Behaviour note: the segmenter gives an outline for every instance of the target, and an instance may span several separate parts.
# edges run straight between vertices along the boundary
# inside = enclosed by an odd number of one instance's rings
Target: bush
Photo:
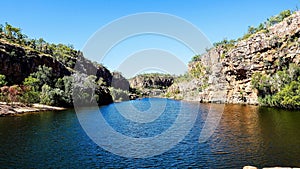
[[[193,62],[196,61],[200,61],[200,57],[202,57],[200,55],[196,55],[194,56],[193,56],[191,61]]]
[[[194,68],[193,66],[189,73],[192,77],[200,79],[198,78],[200,78],[204,76],[205,74],[205,69],[204,65],[200,62],[196,62],[194,66]]]
[[[23,83],[25,86],[29,86],[31,89],[32,90],[38,90],[39,89],[40,81],[40,80],[31,76],[30,76],[26,78],[25,79]]]
[[[72,76],[64,76],[63,78],[59,78],[56,83],[55,86],[56,88],[61,90],[62,92],[63,90],[62,94],[61,101],[60,105],[69,106],[71,106],[73,103],[72,94],[73,96],[73,80],[74,80]]]
[[[35,78],[39,80],[35,82],[38,82],[38,89],[42,89],[41,88],[44,84],[48,84],[49,86],[54,87],[54,85],[56,81],[55,77],[53,75],[52,68],[50,67],[48,67],[44,65],[43,66],[39,66],[37,71],[36,72],[31,74],[30,76],[33,78]]]
[[[9,87],[7,86],[3,86],[2,88],[1,86],[0,95],[0,101],[9,102],[8,96],[9,94]]]
[[[112,87],[110,87],[109,90],[112,97],[114,101],[122,101],[129,100],[129,92],[124,90],[118,89],[116,89]]]
[[[63,91],[57,88],[52,89],[49,85],[45,84],[42,86],[42,91],[40,95],[40,102],[41,104],[52,105],[60,105],[61,103],[61,99],[63,95]]]
[[[260,73],[257,72],[252,75],[251,83],[252,87],[258,90],[260,95],[267,95],[271,94],[271,92],[270,77],[268,75],[264,75]]]
[[[278,71],[272,76],[264,75],[260,73],[256,73],[252,75],[252,79],[251,81],[252,87],[257,89],[259,93],[259,101],[261,105],[270,106],[274,106],[286,108],[300,108],[300,67],[294,64],[289,64],[288,68],[284,68],[282,71]]]
[[[33,87],[27,86],[25,91],[24,92],[21,97],[21,102],[24,103],[28,105],[30,105],[34,103],[39,103],[40,101],[40,92],[36,91],[35,90]]]
[[[274,98],[279,105],[280,107],[289,108],[300,108],[300,84],[299,80],[297,81],[293,81],[289,84],[288,84],[279,92],[274,96]]]
[[[7,83],[8,82],[4,79],[6,79],[5,75],[0,74],[0,87],[5,86]]]

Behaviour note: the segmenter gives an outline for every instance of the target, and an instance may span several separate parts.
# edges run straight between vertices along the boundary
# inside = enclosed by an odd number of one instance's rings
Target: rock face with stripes
[[[300,11],[299,11],[286,18],[281,22],[271,27],[268,27],[266,31],[261,31],[250,36],[249,38],[236,42],[232,48],[228,49],[222,45],[211,49],[197,60],[189,64],[190,71],[196,63],[199,62],[206,66],[206,71],[204,75],[197,80],[208,78],[208,82],[199,85],[206,85],[205,89],[197,92],[192,100],[197,100],[205,102],[218,102],[231,103],[254,104],[258,104],[258,100],[257,91],[251,87],[251,76],[256,72],[272,75],[285,66],[287,66],[291,63],[300,64]],[[191,100],[189,94],[185,94],[182,99]],[[188,88],[188,84],[186,88],[181,87],[179,92],[189,92],[184,91]],[[189,91],[190,93],[195,92],[195,89]]]

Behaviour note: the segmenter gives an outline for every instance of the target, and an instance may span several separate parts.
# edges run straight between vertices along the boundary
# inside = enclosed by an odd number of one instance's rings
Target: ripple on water
[[[166,131],[174,122],[180,109],[180,104],[186,106],[184,110],[188,113],[196,108],[192,106],[200,106],[198,118],[188,135],[178,144],[170,150],[160,155],[144,159],[126,158],[118,156],[106,151],[91,141],[81,127],[77,119],[76,113],[72,110],[57,112],[47,112],[25,115],[14,117],[6,117],[0,118],[0,168],[115,168],[227,168],[241,168],[246,165],[252,165],[260,167],[267,166],[296,166],[300,167],[300,135],[299,131],[300,125],[300,112],[268,108],[261,108],[254,106],[226,105],[219,125],[213,135],[205,142],[200,144],[198,141],[200,133],[207,115],[207,109],[213,104],[204,104],[192,103],[168,100],[166,110],[159,118],[152,122],[145,124],[133,122],[123,117],[118,112],[114,104],[101,107],[101,112],[109,124],[117,131],[128,136],[138,138],[147,137],[151,137]],[[150,99],[139,100],[120,103],[124,108],[130,110],[129,104],[133,104],[135,108],[145,111],[149,110],[150,106],[149,100],[160,102],[166,100]],[[116,146],[118,145],[112,144],[108,146]]]

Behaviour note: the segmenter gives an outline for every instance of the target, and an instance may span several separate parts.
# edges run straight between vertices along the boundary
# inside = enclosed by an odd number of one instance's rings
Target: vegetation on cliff
[[[131,91],[137,95],[142,96],[140,97],[147,96],[163,96],[166,91],[166,89],[174,83],[174,75],[159,73],[143,73],[145,74],[140,74],[130,79],[129,78],[130,86],[130,91]]]
[[[96,100],[100,105],[105,104],[112,102],[112,98],[110,97],[109,92],[103,84],[103,82],[101,79],[97,81],[96,76],[90,75],[81,74],[77,73],[72,76],[65,76],[61,78],[56,79],[52,77],[52,68],[44,66],[40,66],[38,71],[32,74],[24,80],[23,85],[2,86],[0,93],[0,100],[10,103],[17,102],[21,102],[28,105],[35,103],[39,103],[49,105],[62,106],[67,107],[72,106],[73,102],[73,92],[76,92],[75,96],[78,101],[79,99],[81,104],[85,105],[89,104],[92,99],[96,99]],[[80,79],[83,83],[79,83],[76,87],[74,84],[75,79]],[[90,90],[95,89],[95,94]]]
[[[174,82],[168,89],[166,93],[165,92],[165,97],[181,100],[181,99],[192,100],[197,99],[197,95],[206,88],[207,88],[208,84],[207,85],[209,70],[206,66],[204,66],[202,62],[198,61],[191,61],[189,65],[189,70],[185,74],[175,77]],[[194,57],[195,58],[199,56]]]
[[[5,25],[0,24],[0,39],[1,39],[13,44],[17,44],[18,46],[22,47],[26,50],[28,50],[34,52],[46,54],[50,56],[51,57],[53,57],[60,62],[68,67],[73,68],[75,65],[76,59],[79,55],[80,51],[74,49],[73,45],[55,44],[46,42],[43,38],[36,39],[32,39],[22,32],[21,28],[14,27],[11,25],[7,23],[5,23]],[[11,55],[15,55],[16,53],[13,49],[10,54]]]
[[[289,10],[285,10],[279,14],[270,18],[266,21],[257,27],[250,26],[246,34],[242,37],[236,40],[229,40],[225,39],[222,41],[214,44],[214,48],[208,49],[205,54],[194,56],[189,64],[189,71],[186,75],[174,80],[175,82],[168,90],[167,96],[170,97],[188,100],[194,100],[208,102],[213,102],[251,104],[256,104],[288,108],[299,108],[299,82],[300,80],[298,70],[300,62],[300,48],[299,44],[300,36],[300,11],[293,12]]]
[[[179,77],[161,74],[144,74],[136,76],[128,81],[118,72],[111,73],[101,65],[90,61],[84,58],[82,52],[75,50],[72,45],[54,44],[48,43],[41,38],[37,40],[28,38],[21,30],[8,24],[0,25],[0,64],[1,68],[0,73],[0,100],[10,102],[20,101],[29,104],[37,102],[50,105],[72,106],[72,93],[77,92],[81,94],[75,99],[82,99],[84,104],[96,99],[99,104],[107,104],[114,100],[118,101],[127,100],[131,92],[140,95],[164,96],[179,99],[215,102],[254,104],[260,103],[262,105],[290,108],[299,108],[299,71],[300,58],[299,54],[300,48],[299,44],[300,40],[300,12],[294,12],[286,10],[277,15],[272,17],[257,27],[250,26],[244,36],[236,40],[224,40],[214,44],[215,48],[207,49],[207,53],[194,56],[189,64],[189,69],[187,73]],[[227,92],[224,100],[216,97],[222,90]],[[74,67],[76,62],[81,64],[75,72]],[[74,86],[74,81],[81,81],[80,85]],[[94,93],[89,90],[95,89]]]
[[[273,16],[269,18],[264,22],[259,24],[257,27],[251,26],[248,27],[248,29],[247,33],[244,34],[243,37],[239,38],[236,40],[233,39],[229,40],[225,39],[219,42],[214,43],[214,47],[221,46],[226,49],[226,51],[230,50],[231,49],[235,46],[236,42],[247,39],[253,35],[260,32],[266,33],[268,32],[268,28],[275,25],[276,24],[281,22],[286,18],[290,16],[293,12],[290,10],[285,10],[283,11],[277,15]]]
[[[89,104],[93,98],[100,105],[107,104],[113,102],[108,88],[113,80],[113,75],[104,67],[100,64],[92,62],[83,57],[82,52],[74,49],[72,45],[54,44],[49,43],[41,38],[37,40],[28,38],[29,37],[22,33],[20,28],[14,27],[6,22],[5,25],[0,25],[0,64],[1,68],[0,73],[0,101],[4,101],[9,103],[20,102],[29,105],[33,103],[40,103],[48,105],[52,105],[68,107],[73,105],[73,93],[76,92],[75,97],[79,100],[81,104]],[[74,70],[75,62],[79,63],[78,70]],[[120,85],[119,81],[116,85],[118,89]],[[116,79],[121,79],[121,74]],[[124,82],[124,78],[120,81]],[[75,86],[75,81],[77,82]]]
[[[264,74],[258,72],[252,75],[252,79],[251,83],[253,87],[257,89],[259,94],[259,101],[262,105],[269,106],[273,106],[287,108],[300,108],[300,67],[294,64],[290,64],[288,67],[284,67],[283,70],[277,71],[274,75]]]

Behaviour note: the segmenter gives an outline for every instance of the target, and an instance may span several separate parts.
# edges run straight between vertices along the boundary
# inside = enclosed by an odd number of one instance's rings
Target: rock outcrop
[[[158,75],[152,74],[154,75],[149,74],[151,75],[139,75],[129,80],[130,84],[131,87],[138,88],[165,88],[171,86],[173,83],[174,79],[172,76],[162,75]]]
[[[145,75],[140,75],[136,76],[133,78],[129,79],[130,87],[136,89],[140,90],[142,95],[158,96],[164,93],[165,93],[166,89],[174,83],[174,77],[170,75],[158,74],[143,74]]]
[[[65,59],[70,59],[74,62],[73,67],[68,67],[68,65],[61,62],[58,59],[51,55],[40,52],[27,46],[22,46],[18,44],[9,41],[5,39],[0,39],[0,74],[5,75],[9,85],[22,84],[25,78],[26,78],[32,73],[36,72],[40,66],[44,65],[48,67],[52,68],[52,75],[53,79],[61,78],[65,76],[69,76],[75,72],[87,75],[95,75],[97,83],[101,79],[103,83],[99,87],[95,92],[99,97],[98,105],[108,104],[113,102],[112,97],[108,88],[113,85],[117,88],[129,90],[129,82],[123,77],[119,74],[113,74],[106,68],[100,64],[94,63],[87,59],[83,56],[82,52],[78,52],[71,56],[59,56],[61,57],[65,57]]]
[[[256,72],[273,75],[278,70],[290,63],[300,64],[300,13],[299,11],[286,18],[281,22],[273,26],[252,35],[247,39],[236,42],[234,46],[228,50],[228,49],[223,46],[218,46],[210,50],[205,54],[201,56],[198,61],[193,62],[188,66],[191,70],[196,62],[200,62],[207,67],[208,70],[205,75],[208,79],[208,87],[204,90],[198,93],[196,97],[199,101],[208,102],[236,103],[249,104],[258,104],[258,100],[257,91],[251,87],[251,76]],[[184,92],[184,89],[180,89],[180,92]]]
[[[130,85],[128,80],[124,77],[123,77],[121,73],[117,72],[113,72],[112,75],[112,81],[111,86],[115,88],[116,89],[120,89],[125,91],[130,89]]]
[[[95,75],[99,79],[101,77],[108,87],[110,86],[113,78],[113,76],[109,70],[103,66],[95,64],[88,60],[84,58],[79,51],[77,58],[73,61],[77,61],[76,68],[72,67],[68,67],[54,58],[50,55],[38,52],[34,50],[19,46],[19,45],[7,42],[7,41],[0,39],[0,74],[6,75],[6,80],[11,84],[21,84],[27,76],[28,77],[31,73],[36,72],[39,66],[45,65],[52,68],[53,72],[53,77],[57,78],[71,75],[75,70],[88,75]]]
[[[251,76],[256,72],[260,72],[268,74],[273,74],[283,66],[286,66],[290,63],[294,63],[299,64],[300,58],[300,47],[298,38],[300,34],[300,12],[297,12],[292,15],[281,22],[269,28],[266,33],[257,33],[245,40],[238,42],[234,48],[225,53],[225,58],[221,62],[223,66],[223,70],[222,71],[225,78],[228,83],[227,88],[227,92],[226,103],[236,103],[257,104],[257,91],[251,87]]]
[[[21,84],[25,78],[29,76],[32,73],[37,71],[38,66],[42,65],[46,65],[47,67],[51,67],[53,70],[53,77],[62,77],[65,75],[69,75],[72,73],[65,66],[50,56],[45,54],[41,54],[37,52],[31,50],[27,50],[17,45],[11,44],[4,41],[0,40],[0,74],[6,75],[7,81],[11,84]]]
[[[74,68],[70,68],[78,72],[89,75],[94,75],[98,78],[95,80],[99,80],[101,78],[103,82],[105,82],[106,87],[107,86],[111,86],[112,81],[113,77],[112,73],[105,67],[99,64],[91,62],[91,61],[85,58],[81,52],[80,52],[76,60],[76,64]]]

